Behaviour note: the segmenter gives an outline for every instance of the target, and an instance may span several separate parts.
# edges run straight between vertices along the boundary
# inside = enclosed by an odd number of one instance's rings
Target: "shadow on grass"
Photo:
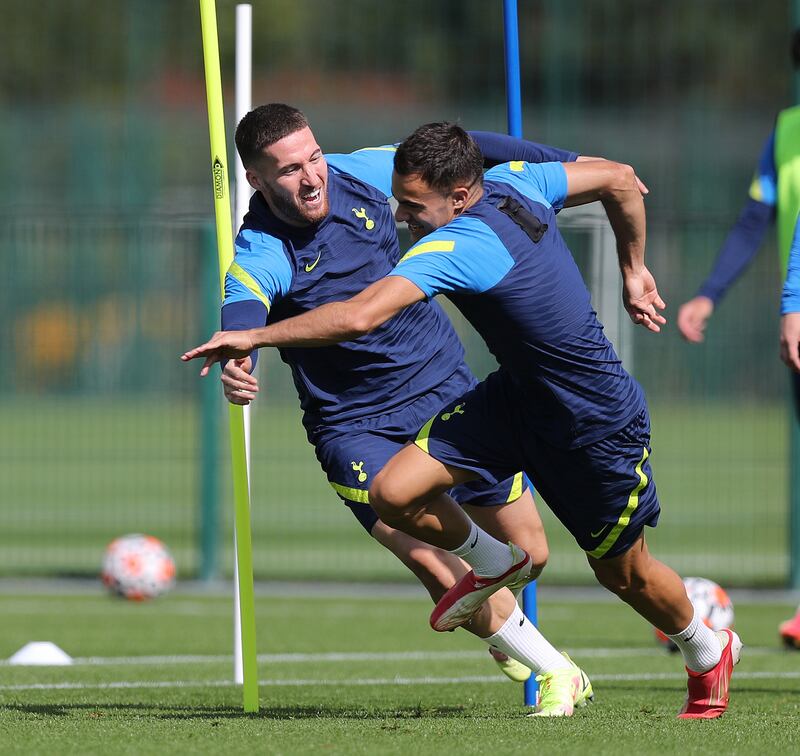
[[[387,720],[427,719],[461,717],[467,712],[467,707],[457,706],[433,707],[412,706],[408,707],[362,708],[327,706],[290,706],[280,707],[272,706],[262,707],[258,713],[246,714],[240,707],[228,706],[179,706],[144,703],[110,704],[106,703],[58,704],[41,705],[16,703],[0,705],[0,712],[24,714],[46,717],[65,717],[83,713],[86,717],[100,719],[121,714],[134,713],[159,719],[189,720],[250,719],[290,720],[317,719]]]

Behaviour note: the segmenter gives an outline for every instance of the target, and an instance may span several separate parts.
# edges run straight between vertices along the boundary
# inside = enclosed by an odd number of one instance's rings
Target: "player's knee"
[[[531,574],[535,580],[540,576],[546,566],[549,555],[549,552],[546,544],[542,550],[541,547],[534,552],[529,551],[532,561]]]
[[[402,517],[413,503],[407,495],[407,488],[400,482],[394,480],[391,476],[385,476],[382,471],[376,475],[369,489],[369,503],[384,522],[390,523],[398,517]]]
[[[545,567],[549,558],[549,548],[543,532],[533,532],[529,535],[521,534],[513,534],[512,539],[514,543],[524,549],[530,554],[532,561],[532,566],[531,573],[536,579],[541,573]]]

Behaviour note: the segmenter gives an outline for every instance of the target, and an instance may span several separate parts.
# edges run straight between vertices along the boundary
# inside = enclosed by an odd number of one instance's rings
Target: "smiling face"
[[[431,232],[447,224],[475,202],[482,192],[482,187],[478,185],[458,186],[447,192],[442,192],[430,187],[419,174],[401,175],[394,171],[392,179],[392,192],[399,205],[394,215],[397,221],[406,223],[412,240],[415,243]]]
[[[252,187],[261,192],[270,208],[277,217],[289,225],[301,227],[317,223],[326,217],[329,211],[328,188],[328,167],[322,152],[310,130],[307,126],[286,136],[263,149],[258,163],[247,170],[247,178]]]

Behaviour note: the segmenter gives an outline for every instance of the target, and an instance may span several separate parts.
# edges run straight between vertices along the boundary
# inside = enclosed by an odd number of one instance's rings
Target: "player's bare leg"
[[[622,555],[607,559],[597,559],[586,555],[599,583],[627,603],[649,622],[667,635],[678,633],[691,622],[694,612],[693,607],[687,596],[683,581],[676,572],[650,555],[643,534],[630,549]]]
[[[372,529],[371,535],[398,558],[418,579],[426,589],[434,602],[438,602],[453,585],[469,571],[469,566],[459,558],[441,549],[431,546],[389,526],[379,520]],[[516,600],[511,592],[505,589],[493,595],[463,628],[483,640],[499,632],[516,608]],[[530,676],[531,670],[490,645],[489,649],[492,657],[504,673],[513,680],[521,682]]]
[[[422,583],[435,603],[469,571],[469,566],[460,558],[444,550],[425,543],[378,520],[370,534],[398,558]],[[548,548],[543,526],[535,506],[532,493],[528,489],[517,499],[502,505],[484,507],[464,505],[463,509],[480,521],[485,530],[505,542],[515,537],[526,551],[537,555],[533,566],[534,578],[540,574],[546,563]],[[464,628],[483,639],[495,634],[510,617],[517,602],[510,590],[503,589],[492,596]]]
[[[533,561],[532,574],[537,578],[546,565],[550,553],[543,524],[535,503],[532,491],[528,488],[516,500],[495,506],[479,506],[464,504],[462,508],[472,521],[496,539],[502,542],[512,541],[529,553]]]
[[[413,446],[407,446],[390,461],[376,477],[370,489],[370,503],[384,522],[406,533],[425,539],[435,538],[438,544],[451,543],[450,556],[461,556],[474,568],[444,595],[448,596],[466,581],[472,587],[476,581],[476,563],[488,567],[502,557],[512,561],[510,585],[523,571],[522,582],[531,579],[532,561],[528,553],[516,546],[510,548],[471,521],[443,491],[472,478],[471,474],[444,465]],[[527,621],[510,592],[501,581],[490,581],[492,589],[479,599],[453,627],[463,626],[508,656],[516,659],[540,675],[553,695],[537,709],[537,715],[554,716],[570,716],[575,705],[581,705],[592,698],[591,685],[585,675],[568,659],[563,656]],[[517,523],[527,546],[542,549],[542,559],[537,561],[535,576],[540,572],[547,558],[546,541],[531,495],[527,494],[490,516],[488,507],[477,516],[487,527],[504,538],[508,535],[516,536],[513,530]],[[460,528],[462,536],[446,541],[440,537],[454,521],[468,526]],[[507,557],[522,555],[523,564],[517,564]],[[453,516],[452,508],[457,508],[466,522]],[[498,619],[506,619],[498,628]]]
[[[545,532],[530,489],[526,489],[521,496],[514,500],[501,505],[489,506],[481,506],[462,504],[462,508],[477,525],[501,542],[513,541],[531,555],[533,563],[530,577],[537,578],[546,565],[549,553]],[[505,674],[515,681],[523,681],[529,677],[531,671],[495,646],[490,645],[489,652]],[[474,622],[480,622],[481,611],[464,627],[471,630]],[[484,638],[489,636],[488,628],[484,628],[478,635]],[[486,604],[493,605],[493,596]],[[492,628],[491,633],[496,633],[497,629]]]
[[[375,477],[369,492],[371,505],[385,523],[428,543],[445,549],[462,558],[474,569],[438,602],[430,622],[437,631],[447,631],[464,624],[491,594],[506,586],[513,590],[529,581],[533,564],[529,554],[514,544],[499,541],[477,526],[444,491],[456,485],[475,478],[474,473],[445,465],[413,445],[408,445],[392,458]]]
[[[476,506],[465,504],[460,506],[474,522],[493,537],[504,543],[512,540],[532,556],[531,577],[536,578],[544,569],[549,555],[548,546],[543,524],[537,510],[531,490],[527,489],[516,500],[493,506]],[[421,582],[436,603],[450,587],[469,571],[469,567],[464,561],[445,550],[427,544],[379,520],[373,528],[371,535],[398,558]],[[494,612],[494,619],[481,623],[480,629],[488,634],[494,633],[510,614],[510,610]]]
[[[737,635],[730,631],[714,632],[700,620],[687,596],[682,580],[671,568],[651,556],[642,533],[632,547],[622,555],[607,559],[596,559],[587,555],[588,561],[600,583],[627,603],[649,622],[663,632],[676,644],[683,655],[689,677],[687,700],[679,715],[683,718],[716,718],[727,709],[729,680],[734,665],[738,663],[741,643]]]
[[[446,466],[410,443],[395,455],[374,478],[369,491],[370,504],[385,523],[426,543],[450,551],[454,550],[464,543],[470,532],[471,521],[458,504],[444,492],[455,486],[475,479],[474,473]]]

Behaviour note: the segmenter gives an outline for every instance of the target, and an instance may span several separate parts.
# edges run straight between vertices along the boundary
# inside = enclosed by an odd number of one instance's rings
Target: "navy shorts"
[[[409,433],[394,433],[383,431],[368,430],[338,435],[316,445],[316,453],[332,487],[354,514],[365,529],[370,532],[379,518],[369,504],[368,489],[374,477],[392,457],[414,438],[417,429]],[[449,492],[458,503],[481,506],[494,506],[516,500],[529,486],[529,480],[520,472],[512,472],[503,480],[492,483],[478,480],[454,487]]]
[[[593,558],[609,558],[626,552],[638,538],[645,525],[655,527],[660,509],[650,465],[650,432],[649,415],[645,405],[623,428],[596,442],[574,449],[559,448],[543,440],[524,419],[524,402],[499,372],[494,374],[432,418],[419,433],[415,443],[430,455],[448,465],[473,471],[488,483],[498,483],[518,469],[525,470],[537,491],[583,549]]]

